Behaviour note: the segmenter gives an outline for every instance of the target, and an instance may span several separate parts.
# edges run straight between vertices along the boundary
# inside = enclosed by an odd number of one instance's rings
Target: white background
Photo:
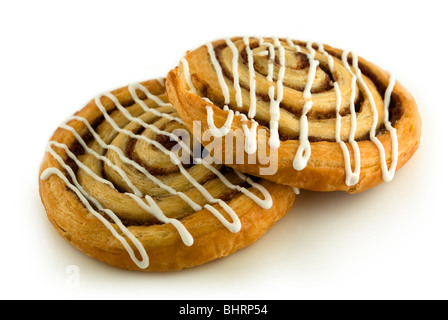
[[[0,3],[0,47],[1,159],[0,298],[5,299],[132,299],[448,299],[448,239],[446,151],[447,87],[447,21],[441,1],[241,1],[50,1],[16,1]],[[415,156],[397,173],[394,180],[358,195],[301,192],[292,211],[257,243],[226,258],[189,270],[174,273],[148,274],[115,269],[85,256],[60,238],[48,221],[38,194],[38,169],[43,156],[46,142],[59,123],[79,109],[96,94],[137,81],[164,76],[188,50],[214,39],[238,35],[276,36],[318,41],[350,50],[394,73],[413,95],[418,103],[423,121],[421,145]],[[67,268],[71,264],[80,268],[79,289],[67,287]]]

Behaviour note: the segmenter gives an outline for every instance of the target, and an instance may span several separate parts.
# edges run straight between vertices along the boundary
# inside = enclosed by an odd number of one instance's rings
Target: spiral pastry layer
[[[396,79],[378,67],[353,53],[317,43],[297,41],[289,39],[236,37],[212,42],[187,53],[178,66],[170,72],[167,78],[167,92],[169,99],[189,129],[193,130],[194,121],[201,121],[200,136],[210,129],[215,137],[235,134],[236,129],[245,133],[243,145],[236,142],[233,147],[234,158],[224,164],[246,173],[298,188],[320,191],[331,191],[340,190],[355,193],[368,189],[384,181],[390,181],[396,172],[415,152],[419,145],[421,121],[414,99]],[[276,171],[263,175],[260,169],[276,161]],[[243,148],[246,153],[245,161],[237,162],[236,155]],[[222,159],[228,159],[228,148],[222,147]],[[255,154],[254,161],[248,161],[250,154]],[[266,150],[260,155],[256,150]]]
[[[40,170],[40,194],[50,220],[58,232],[74,246],[90,256],[119,268],[147,271],[169,271],[192,267],[227,255],[254,242],[285,214],[292,205],[295,197],[292,188],[275,184],[266,180],[252,178],[232,169],[208,160],[206,153],[194,154],[194,139],[183,139],[179,132],[186,132],[183,122],[167,99],[163,81],[151,80],[98,95],[84,108],[61,124],[49,142],[46,154]]]

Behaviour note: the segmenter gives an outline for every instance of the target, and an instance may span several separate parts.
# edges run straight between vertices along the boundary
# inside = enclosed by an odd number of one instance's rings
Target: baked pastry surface
[[[184,141],[176,132],[186,132],[182,121],[166,98],[164,81],[150,80],[99,95],[59,127],[50,140],[40,171],[40,194],[49,219],[59,234],[75,247],[93,258],[123,269],[147,271],[170,271],[193,267],[230,254],[255,242],[284,215],[294,203],[295,195],[292,188],[261,179],[251,178],[225,166],[194,157],[192,153],[193,139]],[[182,158],[176,154],[187,155]]]
[[[279,183],[316,191],[333,191],[338,190],[357,193],[392,179],[396,171],[408,161],[418,148],[420,139],[421,121],[415,101],[409,92],[391,75],[375,65],[353,53],[317,43],[296,41],[290,39],[238,37],[211,42],[187,53],[178,66],[169,72],[167,79],[167,96],[187,126],[206,147],[213,145],[212,154],[232,168]],[[211,133],[214,138],[230,137],[234,141],[230,150],[222,138],[222,147],[216,148],[217,143],[209,144],[203,136]],[[238,155],[239,150],[246,150],[242,162]],[[200,130],[193,130],[195,121],[200,121]],[[275,170],[264,170],[273,166]],[[239,138],[243,131],[244,139]]]

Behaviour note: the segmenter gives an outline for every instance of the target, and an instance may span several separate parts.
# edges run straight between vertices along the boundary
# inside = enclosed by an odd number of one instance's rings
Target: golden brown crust
[[[162,224],[132,216],[132,212],[122,212],[129,230],[139,240],[149,257],[149,267],[142,269],[137,266],[119,240],[107,229],[105,224],[92,214],[61,178],[56,175],[52,175],[46,180],[39,179],[40,195],[49,219],[59,234],[75,247],[93,258],[123,269],[146,271],[170,271],[193,267],[230,254],[253,243],[259,238],[290,209],[296,196],[291,188],[263,180],[258,182],[269,191],[273,200],[273,206],[269,209],[263,209],[242,193],[235,194],[222,192],[221,197],[229,197],[225,201],[239,217],[242,226],[240,232],[232,233],[213,215],[206,209],[178,216],[179,220],[193,237],[195,243],[191,246],[186,246],[182,241],[177,231],[172,224]],[[78,150],[75,135],[63,128],[58,128],[50,140],[64,144],[87,164],[89,156]],[[104,124],[100,124],[102,115],[93,99],[86,107],[75,114],[84,118],[99,131]],[[71,182],[70,177],[58,161],[47,151],[40,169],[40,175],[48,168],[58,168]],[[132,98],[127,87],[111,92],[128,110],[134,110]],[[166,101],[164,94],[165,88],[158,81],[153,80],[142,83],[151,93]],[[67,123],[84,138],[89,131],[81,121],[73,120]],[[111,116],[116,105],[109,99],[104,97],[100,99]],[[67,152],[53,146],[53,150],[69,163]],[[115,191],[110,188],[99,190],[102,195],[124,193]],[[138,259],[142,258],[134,244],[126,238],[127,243],[131,246]],[[82,170],[76,168],[76,175],[82,185]],[[212,206],[225,216],[226,214],[217,203]],[[248,189],[255,194],[263,198],[260,192],[253,187]],[[119,234],[123,235],[115,223],[109,222]],[[164,195],[153,199],[157,201],[171,197]],[[144,93],[139,89],[138,94],[140,99],[144,98]],[[84,189],[94,183],[84,183]],[[93,149],[93,141],[88,143]],[[218,185],[219,182],[206,182]],[[113,184],[119,184],[118,180]]]
[[[383,180],[378,148],[368,137],[368,132],[372,122],[370,112],[369,102],[363,89],[357,86],[357,102],[361,105],[358,117],[358,128],[356,135],[361,157],[361,169],[358,183],[352,186],[346,184],[345,162],[343,152],[339,144],[330,138],[335,135],[334,89],[325,84],[325,74],[329,75],[326,57],[318,52],[315,57],[322,63],[322,88],[316,88],[312,98],[315,105],[311,110],[308,118],[310,125],[311,156],[306,167],[300,171],[293,168],[293,161],[300,144],[297,134],[301,107],[304,102],[303,89],[289,87],[285,88],[285,106],[281,108],[280,133],[283,138],[277,151],[278,169],[275,174],[261,177],[275,182],[306,189],[318,191],[330,191],[341,190],[353,193],[360,192],[380,184]],[[167,79],[167,92],[169,99],[188,128],[192,130],[194,121],[200,121],[202,133],[208,130],[206,106],[212,106],[215,126],[220,128],[226,121],[229,112],[222,110],[223,100],[215,71],[205,45],[191,52],[188,52],[185,59],[189,62],[190,74],[193,84],[200,93],[195,94],[186,89],[185,73],[182,64],[169,72]],[[397,130],[398,142],[398,158],[397,169],[403,166],[415,152],[419,145],[421,126],[421,121],[416,104],[412,96],[400,83],[396,82],[392,95],[395,110],[391,110],[392,125]],[[383,104],[382,97],[389,83],[390,74],[364,59],[359,58],[359,65],[366,83],[372,91],[378,110],[378,118],[377,137],[384,147],[387,163],[390,167],[392,150],[390,133],[382,128]],[[350,115],[344,106],[349,104],[350,88],[350,77],[346,79],[341,66],[340,79],[342,93],[342,141],[345,141],[350,154],[352,170],[354,166],[354,157],[353,150],[347,139],[350,128]],[[226,165],[258,177],[264,161],[257,157],[257,162],[251,164],[246,161],[240,165],[235,158],[231,161],[223,161]],[[244,104],[241,110],[235,107],[233,82],[226,78],[230,92],[230,108],[247,114],[248,106],[248,97],[247,83],[241,80]],[[266,148],[269,155],[271,150],[267,141],[270,135],[258,130],[257,141],[258,148]],[[324,45],[325,50],[342,66],[341,57],[343,51]],[[239,70],[246,68],[242,54],[244,52],[241,38],[233,38],[240,51],[240,61]],[[266,84],[261,84],[259,89],[257,84],[257,106],[262,106],[264,97],[258,91],[266,93]],[[235,116],[230,135],[247,122]],[[261,110],[254,119],[269,127],[263,115],[270,112]],[[217,41],[212,44],[217,52],[225,45],[225,41]],[[244,146],[234,144],[234,155]],[[205,102],[200,95],[206,95],[213,103]],[[301,103],[293,111],[295,98]],[[294,42],[303,46],[301,51],[308,52],[303,43]],[[219,60],[225,71],[227,62]],[[223,146],[223,158],[226,151]],[[308,70],[305,63],[303,69]],[[349,55],[350,63],[353,56]],[[292,74],[290,81],[295,79]]]

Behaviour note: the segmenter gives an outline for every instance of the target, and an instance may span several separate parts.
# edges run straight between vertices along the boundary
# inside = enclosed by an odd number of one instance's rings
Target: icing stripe
[[[106,144],[93,129],[86,119],[78,116],[73,116],[68,119],[75,119],[83,122],[89,130],[96,142],[98,142],[103,149],[113,150],[119,156],[120,160],[127,164],[132,166],[141,173],[149,180],[170,193],[170,194],[179,196],[183,200],[187,203],[197,212],[203,208],[194,202],[183,193],[177,191],[165,184],[154,176],[146,169],[133,160],[125,156],[124,152],[116,146]],[[72,132],[79,143],[84,146],[85,144],[82,139],[73,127],[67,126],[63,128]],[[111,161],[106,158],[106,161]],[[113,167],[115,165],[109,164]]]
[[[351,144],[354,154],[354,165],[355,163],[354,171],[352,171],[351,164],[350,154],[346,144],[340,139],[341,124],[342,118],[340,114],[341,102],[341,94],[338,82],[335,80],[334,85],[335,93],[337,97],[336,108],[336,129],[335,140],[340,146],[343,152],[346,176],[346,186],[352,186],[357,184],[359,180],[361,160],[359,147],[355,139],[355,135],[357,124],[356,117],[355,104],[354,104],[356,84],[356,78],[348,64],[347,59],[348,52],[344,51],[341,58],[345,67],[352,75],[350,103],[350,114],[351,124],[349,136],[349,143]],[[327,58],[329,67],[334,79],[337,79],[334,71],[334,64],[333,57],[326,52],[322,44],[319,44],[319,51],[323,53]]]
[[[307,165],[309,159],[311,155],[311,146],[308,137],[308,121],[307,114],[312,107],[313,103],[311,99],[311,90],[314,79],[316,74],[317,67],[320,62],[314,59],[315,55],[315,51],[313,47],[311,42],[307,42],[307,48],[310,52],[306,54],[309,60],[310,65],[308,74],[307,78],[307,82],[304,90],[303,95],[306,101],[304,107],[303,105],[302,114],[300,120],[300,144],[297,151],[296,155],[293,161],[293,167],[299,171],[304,169]],[[297,46],[296,51],[299,52],[300,47]]]
[[[286,38],[287,44],[291,47],[296,49],[296,52],[301,52],[301,49],[299,45],[294,44],[291,38]]]
[[[305,100],[310,100],[311,98],[311,91],[312,85],[316,75],[317,67],[319,65],[319,61],[314,59],[315,55],[315,51],[313,47],[311,42],[307,42],[307,48],[310,52],[311,53],[307,53],[308,58],[310,62],[309,71],[307,78],[307,83],[304,90],[304,96]]]
[[[213,108],[212,106],[208,106],[206,107],[207,113],[207,123],[210,129],[212,135],[216,137],[222,137],[226,135],[230,132],[232,123],[233,122],[234,114],[233,110],[228,110],[228,115],[226,121],[222,127],[218,129],[214,123],[213,112]]]
[[[138,103],[145,111],[158,111],[156,110],[148,107],[138,96],[136,92],[137,90],[141,90],[145,94],[147,98],[153,100],[157,105],[161,107],[164,106],[172,106],[171,103],[165,102],[155,95],[149,92],[149,91],[146,87],[141,84],[137,82],[138,83],[133,83],[129,84],[128,88],[131,95],[134,101]],[[158,112],[157,114],[158,116],[171,117],[170,115],[163,113]],[[172,118],[172,120],[179,119],[181,122],[180,118]]]
[[[111,163],[109,159],[100,156],[87,147],[86,151],[103,160],[123,177],[131,184],[132,188],[137,190],[139,194],[124,193],[128,196],[135,200],[138,205],[147,212],[149,213],[162,222],[172,224],[178,231],[185,245],[190,246],[193,244],[192,236],[177,219],[168,219],[151,197],[145,195],[145,198],[151,205],[145,203],[139,198],[143,196],[130,181],[121,169],[115,165]],[[56,158],[55,153],[50,146],[55,146],[63,149],[72,160],[82,169],[94,179],[107,185],[113,189],[116,190],[116,189],[111,182],[100,177],[80,161],[77,158],[68,148],[65,144],[62,144],[55,141],[50,141],[46,150],[55,157],[62,166],[63,161],[61,157]],[[99,202],[95,202],[95,204],[99,204]]]
[[[100,97],[104,95],[111,99],[119,110],[125,109],[121,105],[116,97],[109,93],[103,93],[96,97],[95,100],[97,106],[103,114],[105,119],[110,123],[115,130],[136,139],[141,139],[149,143],[157,148],[162,152],[170,157],[174,164],[178,167],[180,171],[188,180],[193,186],[197,188],[200,192],[209,202],[214,200],[205,188],[200,185],[185,169],[182,164],[180,159],[172,152],[167,149],[159,143],[144,136],[137,135],[128,130],[120,128],[115,122],[108,114],[105,109],[100,100]],[[237,222],[231,225],[226,224],[230,231],[235,232],[239,231]],[[233,217],[235,214],[232,209],[228,207],[232,212],[226,212]],[[214,208],[212,214],[217,215],[219,214]],[[205,207],[210,210],[211,206]]]
[[[378,113],[376,109],[376,104],[372,94],[364,80],[360,69],[358,65],[358,56],[353,53],[353,66],[355,69],[358,80],[364,90],[371,105],[373,116],[373,122],[370,131],[370,139],[378,148],[380,156],[380,161],[382,172],[382,176],[384,181],[388,182],[392,180],[394,176],[398,159],[398,140],[395,128],[392,127],[387,117],[384,120],[386,128],[390,134],[392,145],[392,161],[390,169],[388,169],[384,147],[376,136],[376,127],[378,123]],[[384,107],[388,117],[388,109],[390,101],[390,98],[396,78],[392,77],[387,88],[385,99],[387,103]]]
[[[256,152],[257,148],[257,134],[258,122],[252,120],[250,129],[249,129],[247,124],[242,124],[243,131],[245,136],[245,149],[246,153],[250,154],[254,154]]]
[[[249,83],[250,97],[250,105],[248,113],[248,117],[252,119],[253,118],[255,117],[256,113],[256,101],[257,103],[256,94],[256,81],[255,77],[256,77],[254,66],[253,52],[251,50],[248,37],[244,37],[244,42],[246,46],[246,52],[248,57],[249,79],[250,77]],[[268,52],[266,51],[265,51],[267,56]]]
[[[75,192],[78,197],[90,213],[91,213],[99,220],[103,223],[116,239],[118,239],[126,250],[133,261],[139,268],[144,269],[149,266],[149,258],[146,251],[142,245],[130,231],[123,225],[121,221],[111,210],[103,208],[96,199],[88,195],[88,194],[77,181],[76,176],[71,168],[65,164],[61,157],[51,150],[49,150],[50,154],[61,164],[71,177],[74,184],[72,184],[58,168],[48,168],[43,171],[40,179],[45,180],[49,179],[51,175],[56,175],[64,181],[65,185]],[[136,247],[143,260],[139,260],[132,249],[123,236],[118,233],[109,221],[102,216],[99,212],[92,208],[90,202],[95,204],[99,210],[105,213],[110,217],[123,233]]]
[[[296,153],[296,155],[293,161],[293,167],[299,171],[304,169],[307,165],[309,159],[311,155],[311,148],[310,143],[308,137],[308,125],[307,114],[312,106],[312,101],[307,101],[304,106],[300,120],[300,136],[299,138],[300,144]]]
[[[194,241],[192,236],[185,227],[179,220],[172,218],[167,218],[163,212],[154,200],[149,195],[145,195],[144,199],[148,202],[146,204],[141,198],[136,196],[132,194],[127,194],[131,197],[144,209],[152,214],[160,221],[164,223],[172,224],[177,230],[182,240],[185,245],[189,246],[193,245]]]
[[[234,81],[234,87],[236,91],[236,99],[237,105],[240,109],[243,105],[242,100],[242,95],[241,88],[239,82],[238,60],[239,56],[238,51],[235,45],[231,40],[227,38],[226,41],[227,45],[229,46],[232,51],[233,55],[232,64],[232,73]]]
[[[383,177],[384,181],[390,181],[394,176],[398,161],[398,140],[396,130],[388,120],[390,99],[396,79],[392,75],[384,97],[384,124],[390,134],[392,143],[392,161],[388,170],[384,148],[376,136],[376,126],[378,122],[378,115],[372,95],[364,81],[362,74],[358,66],[357,56],[353,54],[353,72],[348,62],[348,51],[343,51],[341,58],[342,62],[347,71],[352,75],[349,105],[350,109],[350,129],[347,142],[341,140],[342,115],[341,117],[342,96],[340,84],[335,80],[333,86],[336,97],[335,114],[336,127],[334,139],[339,144],[344,156],[344,165],[346,174],[345,183],[349,186],[356,185],[359,181],[361,169],[361,156],[359,147],[355,138],[357,129],[357,117],[355,104],[357,88],[357,81],[363,88],[372,107],[374,121],[370,130],[370,139],[378,147]],[[285,51],[279,39],[274,37],[272,43],[261,37],[255,37],[258,41],[260,46],[264,45],[267,49],[257,53],[258,56],[268,56],[267,74],[266,79],[273,83],[274,71],[274,63],[278,57],[279,68],[276,86],[271,84],[268,89],[268,95],[270,100],[269,113],[269,121],[270,133],[269,144],[271,148],[278,148],[280,144],[279,134],[280,104],[283,97],[283,79],[285,72]],[[315,59],[316,51],[313,42],[308,41],[305,46],[307,52],[303,52],[308,58],[309,64],[305,87],[303,93],[304,103],[299,121],[300,125],[300,143],[293,162],[293,167],[297,170],[303,170],[307,165],[311,155],[311,146],[308,135],[308,114],[313,106],[312,95],[313,82],[316,77],[319,60]],[[251,120],[257,115],[256,74],[254,66],[254,53],[250,46],[250,37],[242,37],[245,46],[244,49],[247,55],[247,61],[249,88],[249,97],[248,116]],[[237,104],[240,108],[241,87],[239,83],[238,64],[238,51],[234,42],[227,37],[226,42],[233,55],[232,62],[233,83],[235,88]],[[207,47],[227,104],[222,109],[227,111],[230,100],[226,83],[220,64],[217,60],[212,43],[208,43]],[[250,129],[246,123],[242,124],[245,137],[245,149],[247,153],[256,151],[256,129],[253,123]],[[318,51],[325,55],[333,80],[338,78],[335,72],[335,62],[332,56],[326,51],[321,43],[317,43]],[[297,52],[302,52],[302,48],[290,38],[285,38],[286,43]],[[214,131],[213,115],[207,106],[207,117],[210,128]],[[225,125],[216,132],[216,136],[222,136],[222,132],[228,133],[227,121]],[[350,153],[348,143],[353,148],[353,166]],[[228,121],[234,115],[228,115]],[[276,57],[277,48],[280,56]]]
[[[274,95],[275,90],[275,86],[269,86],[270,108],[270,133],[269,144],[271,148],[278,149],[280,146],[280,142],[278,130],[280,117],[280,104],[283,99],[283,80],[285,73],[285,51],[278,38],[274,38],[274,45],[278,48],[279,52],[279,56],[280,68],[278,74],[277,83],[277,87],[276,98]],[[275,58],[271,57],[270,61]],[[271,45],[270,48],[274,48]],[[274,53],[275,56],[275,50]]]
[[[224,97],[224,102],[227,106],[230,102],[230,95],[229,90],[224,78],[223,74],[222,69],[216,57],[216,54],[213,47],[212,43],[207,43],[208,52],[210,56],[213,65],[215,69],[216,73],[218,77],[218,81],[221,87]]]
[[[182,57],[181,61],[183,66],[183,70],[185,75],[186,80],[192,93],[197,94],[196,88],[194,86],[192,82],[190,73],[189,69],[189,65],[186,59]]]
[[[87,145],[80,135],[79,135],[73,127],[63,124],[59,127],[72,132],[78,142],[79,142],[86,152],[92,155],[98,159],[103,161],[109,166],[115,170],[126,183],[131,190],[137,195],[141,197],[142,196],[143,196],[142,192],[135,186],[133,184],[129,179],[124,171],[120,168],[111,162],[107,157],[100,155],[93,150],[89,147]],[[52,143],[53,142],[48,143],[51,145]]]
[[[361,159],[359,147],[355,139],[355,135],[357,128],[357,117],[355,107],[356,87],[357,77],[353,72],[348,62],[348,51],[344,51],[341,58],[344,66],[352,76],[351,84],[350,107],[350,124],[349,141],[353,149],[354,155],[355,168],[353,172],[351,171],[350,156],[347,148],[344,142],[339,142],[343,150],[345,160],[346,180],[346,184],[349,186],[355,185],[359,180],[361,161]]]

